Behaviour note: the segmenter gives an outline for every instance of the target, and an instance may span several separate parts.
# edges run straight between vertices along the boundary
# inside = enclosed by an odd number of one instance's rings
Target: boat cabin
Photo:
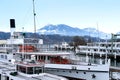
[[[18,63],[16,67],[17,67],[17,71],[22,73],[29,74],[38,74],[43,72],[43,65],[38,63],[34,63],[36,62],[32,60],[31,62],[22,62]]]

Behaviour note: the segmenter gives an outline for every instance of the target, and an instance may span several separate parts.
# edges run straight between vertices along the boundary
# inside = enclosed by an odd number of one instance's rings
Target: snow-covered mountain
[[[92,28],[86,28],[82,29],[78,28],[74,28],[70,26],[63,24],[54,25],[50,24],[51,25],[47,25],[42,28],[38,29],[38,33],[41,34],[57,34],[71,36],[86,36],[97,37],[101,37],[99,38],[105,39],[107,35],[107,38],[110,38],[110,34],[105,33],[101,31],[96,30],[98,29]]]
[[[90,36],[95,37],[99,37],[103,39],[110,39],[111,38],[111,34],[106,33],[98,30],[94,28],[84,28],[83,30],[89,33]]]

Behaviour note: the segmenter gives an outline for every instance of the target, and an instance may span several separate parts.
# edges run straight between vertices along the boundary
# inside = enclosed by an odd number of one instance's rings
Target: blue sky
[[[49,24],[55,24],[53,25],[60,24],[64,24],[69,25],[73,27],[77,27],[82,29],[88,27],[98,28],[97,27],[97,22],[99,30],[104,32],[111,33],[115,33],[119,31],[120,31],[120,0],[35,0],[36,12],[37,29],[41,28],[46,25]],[[33,32],[34,31],[33,27],[33,23],[32,4],[32,0],[1,0],[0,5],[0,31],[10,31],[9,26],[9,19],[13,18],[16,19],[16,30],[18,31],[22,31],[22,27],[24,27],[25,31],[29,31]]]

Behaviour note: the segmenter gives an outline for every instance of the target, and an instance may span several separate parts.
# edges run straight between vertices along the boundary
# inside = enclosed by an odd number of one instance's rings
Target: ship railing
[[[16,50],[18,52],[16,53],[27,52],[71,52],[71,50],[56,50],[52,48],[52,49],[41,48],[34,51],[32,50],[18,50],[20,49]]]

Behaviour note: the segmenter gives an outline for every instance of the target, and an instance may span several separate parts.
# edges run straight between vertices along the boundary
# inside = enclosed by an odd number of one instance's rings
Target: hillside
[[[74,36],[65,36],[56,34],[52,35],[46,35],[36,34],[36,37],[39,39],[43,39],[44,41],[44,43],[55,43],[66,42],[70,43],[68,42],[72,42]],[[5,33],[7,32],[0,32],[0,40],[5,40],[10,38],[10,33],[9,32]],[[84,36],[83,38],[87,41],[92,40],[90,41],[96,42],[94,41],[98,41],[98,38],[94,37]],[[27,35],[24,37],[29,38],[33,38],[34,37],[34,33],[29,33],[31,32],[27,33],[29,32],[24,33]],[[102,41],[103,41],[103,39],[99,39]]]

